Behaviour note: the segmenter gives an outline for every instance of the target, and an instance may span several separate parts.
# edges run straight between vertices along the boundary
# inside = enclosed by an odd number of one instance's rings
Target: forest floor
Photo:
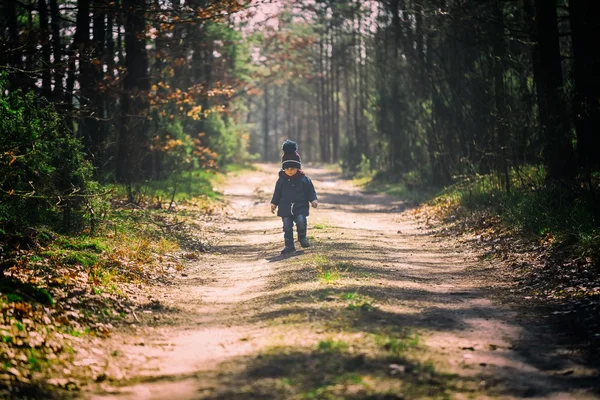
[[[206,227],[215,243],[211,250],[179,272],[169,284],[151,288],[147,296],[155,305],[99,343],[94,357],[101,359],[106,371],[76,396],[88,399],[404,399],[531,398],[558,399],[600,399],[598,371],[554,341],[555,333],[544,315],[519,306],[507,289],[510,285],[493,263],[483,261],[477,250],[452,237],[444,237],[415,219],[408,204],[392,196],[364,193],[350,181],[342,179],[340,173],[328,168],[306,168],[319,194],[320,208],[310,210],[309,231],[312,246],[285,257],[279,255],[283,242],[280,219],[270,213],[268,205],[276,177],[276,165],[259,165],[257,170],[230,175],[220,188],[229,203],[227,219]]]

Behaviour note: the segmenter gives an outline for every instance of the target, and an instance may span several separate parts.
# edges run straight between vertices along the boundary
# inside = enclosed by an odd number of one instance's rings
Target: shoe
[[[310,247],[310,245],[309,241],[305,236],[304,238],[300,238],[299,241],[301,245],[302,248],[306,248]]]
[[[281,254],[283,255],[295,252],[296,250],[295,246],[294,245],[293,240],[286,240],[284,249],[281,250]]]

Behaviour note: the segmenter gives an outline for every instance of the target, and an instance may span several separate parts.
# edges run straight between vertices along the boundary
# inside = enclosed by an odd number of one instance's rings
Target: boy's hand
[[[274,214],[277,207],[275,204],[270,204],[271,212],[273,214]]]
[[[319,201],[315,200],[311,202],[311,204],[313,208],[317,208],[318,206],[318,202]]]

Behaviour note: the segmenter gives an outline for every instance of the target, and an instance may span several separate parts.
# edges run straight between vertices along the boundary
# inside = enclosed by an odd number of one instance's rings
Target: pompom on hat
[[[284,153],[282,156],[282,169],[289,168],[296,168],[301,169],[301,161],[299,153],[297,151],[298,148],[297,143],[291,140],[287,140],[282,144],[282,149]]]

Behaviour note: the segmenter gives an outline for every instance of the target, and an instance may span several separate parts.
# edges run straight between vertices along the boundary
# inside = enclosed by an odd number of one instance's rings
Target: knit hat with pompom
[[[301,169],[301,161],[299,153],[297,151],[298,148],[297,143],[291,140],[287,140],[282,144],[282,149],[284,153],[282,156],[282,169],[291,168],[296,168]]]

